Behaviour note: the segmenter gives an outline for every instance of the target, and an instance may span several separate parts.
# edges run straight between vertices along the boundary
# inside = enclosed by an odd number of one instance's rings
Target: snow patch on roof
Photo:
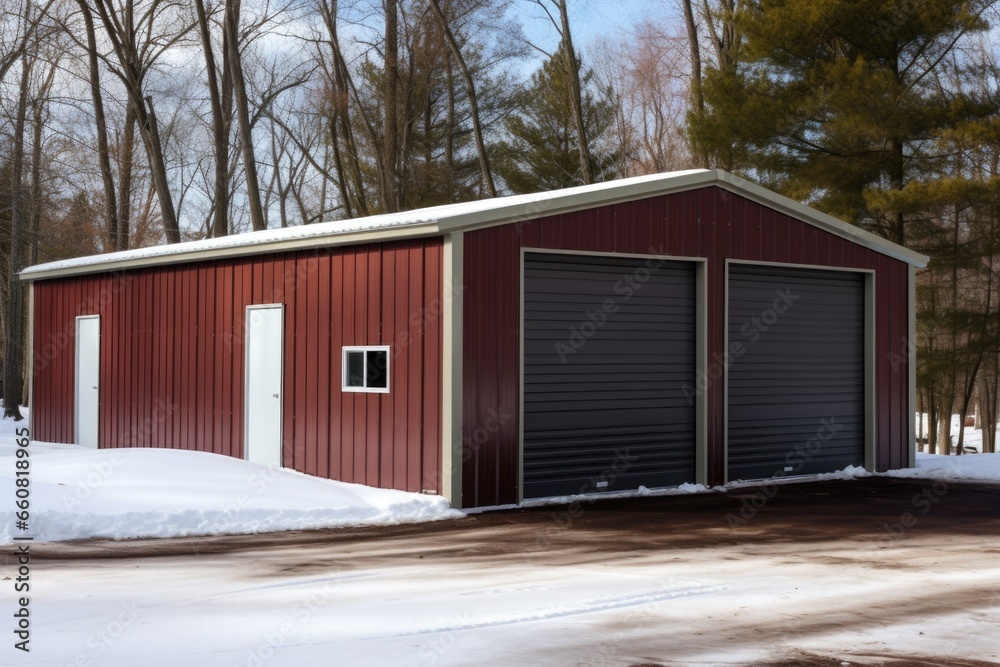
[[[928,258],[731,174],[717,170],[696,169],[655,174],[553,191],[450,204],[404,212],[252,232],[224,237],[63,260],[29,267],[21,272],[21,277],[30,280],[168,264],[174,262],[205,260],[269,252],[280,252],[327,245],[379,242],[395,238],[434,236],[452,232],[531,220],[550,215],[653,197],[668,193],[716,185],[876,251],[916,266],[926,266]]]
[[[319,241],[353,233],[401,229],[442,222],[502,210],[505,215],[535,217],[542,215],[557,201],[582,195],[612,192],[646,184],[666,183],[682,176],[713,173],[707,170],[699,169],[655,174],[547,192],[517,195],[438,206],[390,214],[383,214],[348,220],[339,220],[238,234],[224,237],[142,248],[131,250],[62,260],[33,266],[22,271],[22,276],[29,277],[33,274],[162,257],[180,255],[235,248],[249,248],[290,241],[313,239]]]

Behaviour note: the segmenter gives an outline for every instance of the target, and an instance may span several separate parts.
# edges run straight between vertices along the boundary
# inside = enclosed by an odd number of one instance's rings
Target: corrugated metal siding
[[[531,498],[578,494],[602,489],[615,490],[665,486],[695,481],[695,410],[682,389],[695,384],[695,267],[688,263],[544,253],[525,254],[524,303],[524,496]]]
[[[739,344],[728,370],[728,476],[730,480],[767,478],[789,474],[816,474],[864,464],[865,388],[865,318],[864,273],[732,264],[729,268],[728,338],[730,349]]]
[[[463,470],[463,501],[466,506],[484,506],[516,502],[518,491],[519,307],[517,303],[520,248],[535,248],[635,253],[707,258],[709,310],[708,357],[725,352],[725,258],[873,269],[876,273],[876,464],[879,470],[906,465],[909,445],[905,437],[908,429],[906,338],[907,333],[906,264],[713,186],[707,188],[465,233],[465,307],[463,424],[466,447]],[[709,483],[718,484],[724,479],[724,394],[722,381],[710,382],[706,393],[710,418],[707,435]],[[498,412],[508,415],[501,428],[485,433],[474,431]]]
[[[247,304],[285,303],[285,377],[284,462],[287,467],[323,477],[411,491],[438,490],[441,378],[442,242],[441,238],[233,259],[104,275],[36,282],[33,436],[40,441],[73,442],[74,317],[100,313],[102,332],[100,438],[103,447],[159,446],[243,456],[244,318]],[[342,345],[392,345],[390,394],[342,393],[340,369]]]
[[[480,506],[517,502],[519,397],[519,304],[520,262],[517,225],[506,225],[475,232],[473,241],[465,244],[464,271],[464,297],[465,317],[463,351],[464,382],[463,389],[463,506]]]

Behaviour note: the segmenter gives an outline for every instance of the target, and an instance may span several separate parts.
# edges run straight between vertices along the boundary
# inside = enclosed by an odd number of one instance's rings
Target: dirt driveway
[[[165,632],[179,623],[184,608],[163,601],[179,578],[205,597],[188,606],[205,610],[220,595],[240,595],[242,602],[278,612],[284,603],[265,590],[338,578],[338,604],[327,604],[307,621],[311,630],[291,634],[266,664],[309,664],[316,646],[347,661],[322,664],[741,665],[1000,665],[1000,485],[867,478],[853,481],[809,482],[712,494],[630,499],[472,514],[464,520],[387,528],[285,533],[257,536],[37,545],[33,552],[41,579],[97,578],[114,571],[120,585],[149,600],[148,620]],[[254,664],[242,651],[259,635],[234,635],[207,642],[218,663],[198,660],[199,652],[165,656],[179,664]],[[61,628],[65,641],[87,643],[86,628],[74,640],[69,617]],[[111,606],[119,600],[106,585],[91,594]],[[130,659],[127,642],[118,643],[122,661]],[[155,609],[176,607],[178,619]],[[334,618],[341,630],[323,632]],[[74,599],[83,614],[87,603]]]

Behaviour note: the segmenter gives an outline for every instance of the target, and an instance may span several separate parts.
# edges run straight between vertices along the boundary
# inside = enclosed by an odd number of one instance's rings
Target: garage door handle
[[[275,398],[279,398],[279,394],[278,393],[274,393],[273,396]]]

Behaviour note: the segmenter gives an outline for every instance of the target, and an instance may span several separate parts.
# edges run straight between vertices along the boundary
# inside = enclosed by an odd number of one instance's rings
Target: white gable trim
[[[272,230],[79,258],[32,266],[22,271],[19,277],[28,281],[173,264],[333,246],[351,245],[441,235],[536,219],[548,216],[691,190],[715,185],[863,246],[917,267],[927,266],[927,257],[721,170],[693,170],[645,176],[536,194],[511,196],[350,220]]]

